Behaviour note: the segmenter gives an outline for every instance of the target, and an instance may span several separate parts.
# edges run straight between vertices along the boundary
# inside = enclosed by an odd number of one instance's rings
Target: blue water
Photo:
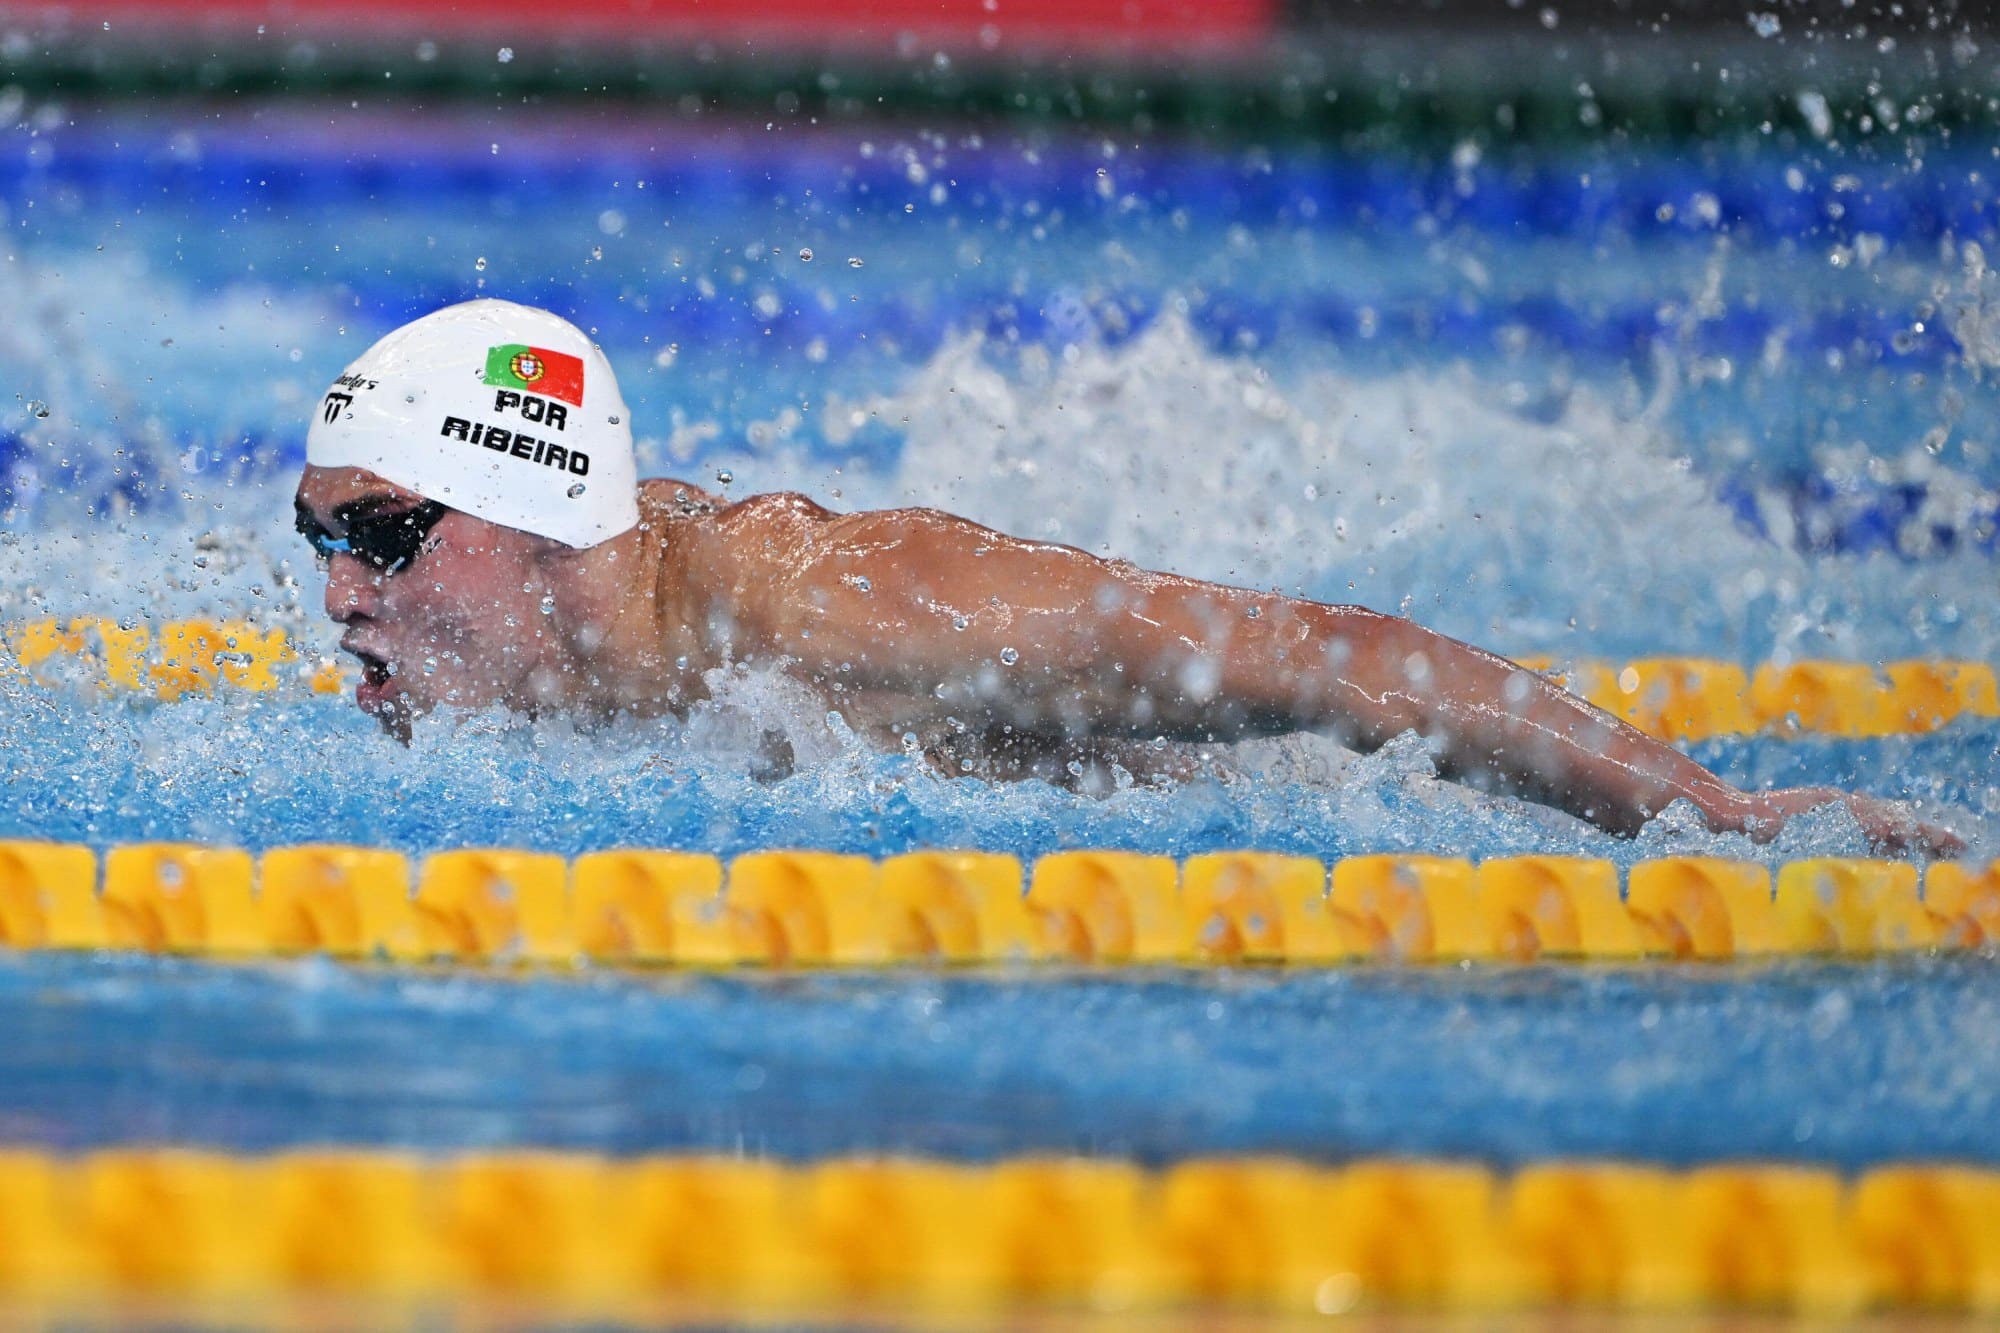
[[[684,122],[637,107],[408,112],[342,102],[33,108],[0,136],[0,359],[0,624],[46,615],[241,615],[330,653],[317,573],[288,526],[307,409],[345,362],[409,315],[481,293],[550,304],[601,337],[635,411],[643,468],[742,493],[794,486],[838,507],[918,502],[1183,572],[1394,610],[1502,651],[1587,657],[2000,657],[1994,578],[2000,313],[1989,161],[1978,146],[1923,139],[1521,149],[1471,143],[1394,156],[966,128]],[[1858,1165],[1912,1155],[2000,1162],[1992,1111],[2000,1056],[1988,958],[1798,969],[1439,971],[1093,977],[518,978],[105,958],[0,957],[0,1139],[67,1146],[146,1140],[260,1148],[304,1142],[953,1153],[1072,1149],[1164,1159],[1217,1150],[1449,1153],[1501,1162],[1604,1153],[1679,1163],[1751,1155]],[[355,842],[417,853],[475,842],[575,853],[629,843],[705,850],[1125,847],[1178,855],[1244,845],[1330,857],[1382,850],[1785,857],[1865,850],[1843,816],[1814,816],[1767,850],[1668,817],[1629,843],[1538,808],[1440,784],[1408,745],[1358,761],[1308,739],[1219,754],[1201,781],[1094,796],[944,779],[867,748],[776,680],[729,680],[690,720],[587,734],[485,714],[432,721],[405,751],[342,700],[286,689],[170,703],[0,678],[1,834],[82,841]],[[1696,757],[1749,785],[1830,782],[1925,804],[1996,855],[1995,723],[1966,720],[1928,738],[1711,741]],[[751,776],[767,728],[791,739],[800,769],[775,784]]]
[[[695,1149],[807,1159],[842,1153],[905,1152],[981,1160],[1026,1152],[1075,1152],[1168,1161],[1193,1151],[1279,1153],[1329,1161],[1374,1154],[1438,1155],[1513,1164],[1557,1157],[1617,1157],[1679,1165],[1748,1157],[1859,1167],[1906,1159],[2000,1161],[2000,1014],[1990,958],[1835,967],[1633,969],[1361,970],[1304,973],[1135,971],[1130,977],[935,975],[752,977],[596,976],[503,980],[302,963],[222,968],[165,960],[27,957],[0,969],[0,1012],[33,1017],[0,1051],[8,1139],[69,1150],[133,1141],[194,1142],[247,1150],[392,1143],[433,1151],[526,1144],[615,1153]]]

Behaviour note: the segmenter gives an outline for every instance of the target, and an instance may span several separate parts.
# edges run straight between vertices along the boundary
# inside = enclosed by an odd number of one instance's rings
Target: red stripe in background
[[[555,4],[505,0],[489,6],[454,0],[88,0],[66,5],[0,5],[0,11],[19,19],[60,17],[79,25],[122,16],[160,25],[262,22],[276,29],[306,28],[365,40],[378,26],[442,37],[476,34],[605,37],[693,31],[791,36],[799,45],[881,40],[903,32],[971,38],[990,28],[1005,42],[1154,45],[1240,43],[1265,38],[1274,31],[1278,0],[989,0],[943,0],[865,0],[844,4],[813,0],[568,0]]]

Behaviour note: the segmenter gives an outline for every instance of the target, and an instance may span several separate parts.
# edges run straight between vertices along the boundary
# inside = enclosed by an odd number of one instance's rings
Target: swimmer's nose
[[[356,616],[372,614],[379,594],[380,578],[361,558],[348,554],[334,554],[328,564],[325,606],[328,616],[336,622],[345,623]]]

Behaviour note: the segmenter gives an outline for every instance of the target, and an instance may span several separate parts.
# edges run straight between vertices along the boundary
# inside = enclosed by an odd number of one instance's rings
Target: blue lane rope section
[[[1083,217],[1120,212],[1128,197],[1161,213],[1179,209],[1200,220],[1259,225],[1361,218],[1388,230],[1431,223],[1588,242],[1628,238],[1640,242],[1727,232],[1749,246],[1795,240],[1831,246],[1874,235],[1888,245],[1994,238],[1997,206],[1982,154],[1941,146],[1919,167],[1819,144],[1798,152],[1720,152],[1696,161],[1593,149],[1535,156],[1499,149],[1466,166],[1441,158],[1301,152],[1247,160],[1141,145],[1108,160],[1095,145],[1038,146],[1031,158],[1017,146],[950,147],[947,155],[954,198],[993,215],[1033,200],[1045,211]],[[12,137],[0,151],[0,193],[27,198],[61,188],[135,204],[189,196],[261,212],[409,198],[558,199],[601,190],[612,181],[646,180],[652,198],[730,210],[795,199],[814,211],[893,215],[928,198],[930,174],[911,173],[900,151],[860,156],[846,137],[773,151],[744,139],[706,161],[617,140],[595,151],[570,137],[526,135],[493,159],[468,159],[461,144],[372,145],[388,155],[360,156],[344,138],[311,145],[285,135],[287,152],[237,142],[227,130],[205,134],[198,151],[177,150],[169,134],[134,123],[114,129],[83,125],[51,138]]]

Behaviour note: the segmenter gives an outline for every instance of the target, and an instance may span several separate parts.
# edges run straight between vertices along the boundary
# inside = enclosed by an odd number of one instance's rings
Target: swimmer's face
[[[326,613],[346,628],[340,646],[360,660],[364,672],[355,699],[392,734],[407,741],[413,719],[443,703],[473,708],[495,703],[531,710],[548,673],[544,667],[550,629],[539,607],[546,592],[542,558],[549,541],[454,510],[437,519],[407,565],[386,573],[357,554],[337,553],[326,560]],[[308,466],[295,493],[301,521],[317,525],[335,540],[349,537],[355,526],[414,510],[424,499],[363,469]]]

